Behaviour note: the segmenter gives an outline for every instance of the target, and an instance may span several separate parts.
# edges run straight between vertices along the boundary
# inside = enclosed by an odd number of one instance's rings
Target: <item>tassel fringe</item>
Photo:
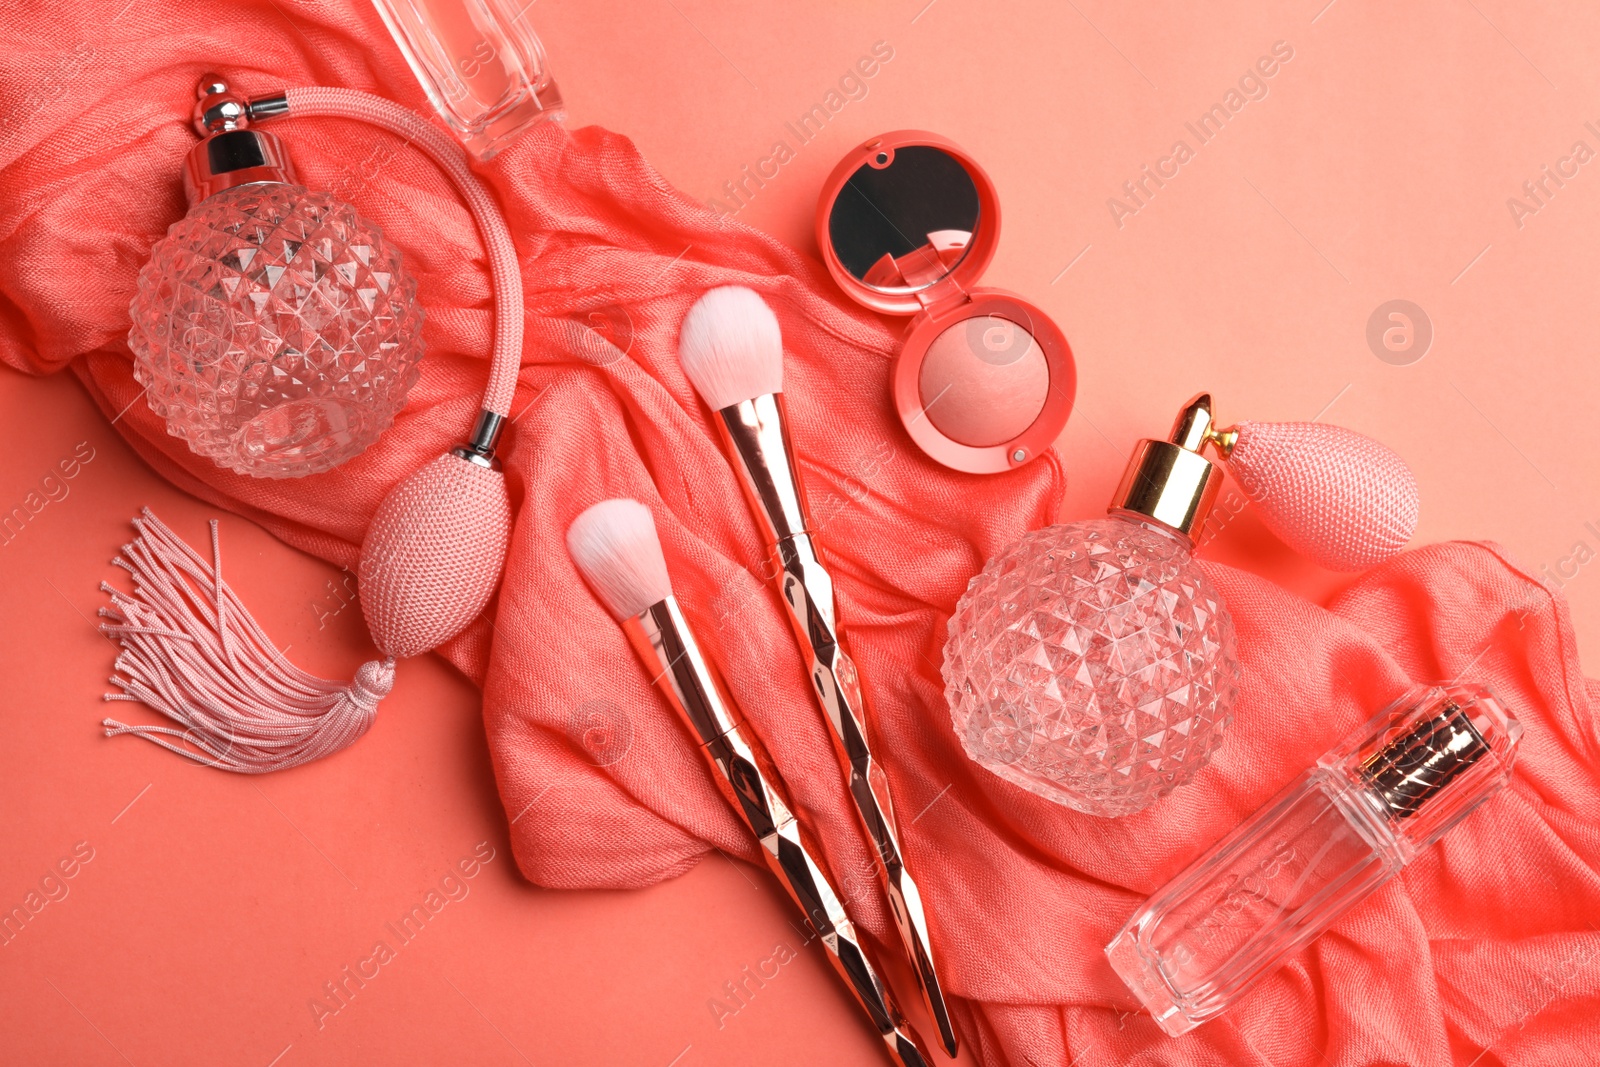
[[[350,685],[340,685],[305,673],[284,658],[222,578],[218,523],[211,520],[212,561],[208,563],[146,508],[133,522],[137,535],[112,562],[132,575],[134,591],[131,595],[102,582],[113,603],[100,609],[102,631],[117,638],[122,646],[110,682],[123,691],[104,695],[106,699],[143,702],[183,728],[131,725],[105,718],[106,736],[134,734],[198,763],[240,773],[265,773],[295,766],[338,752],[365,734],[394,680],[394,659],[363,663]]]

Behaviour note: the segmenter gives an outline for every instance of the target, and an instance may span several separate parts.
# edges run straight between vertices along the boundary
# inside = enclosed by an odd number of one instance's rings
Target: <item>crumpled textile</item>
[[[1064,479],[1054,455],[1004,476],[960,476],[924,460],[895,422],[886,382],[895,333],[841,296],[818,264],[668,188],[625,138],[596,129],[540,128],[480,170],[507,211],[523,268],[528,329],[514,419],[503,453],[517,515],[502,591],[487,613],[441,652],[483,687],[485,724],[521,872],[548,887],[641,887],[681,874],[714,848],[753,860],[755,851],[615,625],[583,585],[563,550],[563,531],[580,509],[605,497],[632,494],[653,507],[679,599],[771,750],[858,917],[888,957],[898,947],[793,640],[762,573],[763,548],[707,419],[674,356],[678,326],[692,301],[712,285],[746,284],[767,296],[785,331],[787,397],[816,524],[834,571],[913,869],[936,918],[934,942],[968,1047],[983,1064],[1573,1065],[1600,1048],[1600,744],[1593,715],[1600,685],[1581,676],[1565,603],[1493,545],[1449,544],[1416,550],[1369,574],[1324,609],[1240,570],[1208,566],[1235,616],[1244,671],[1236,722],[1214,762],[1190,785],[1136,816],[1108,821],[1054,806],[994,777],[966,759],[950,727],[938,671],[946,621],[971,574],[1014,538],[1055,518]],[[466,210],[430,164],[384,132],[325,119],[276,121],[304,183],[348,198],[403,250],[427,311],[423,373],[396,425],[370,451],[336,471],[296,481],[253,481],[193,456],[144,405],[125,342],[133,280],[151,245],[184,210],[178,166],[195,138],[182,121],[201,73],[216,68],[250,93],[296,84],[348,85],[427,107],[368,4],[278,7],[273,3],[13,3],[0,34],[0,359],[30,373],[70,366],[131,445],[171,482],[326,560],[352,567],[367,523],[388,489],[463,435],[485,380],[491,314],[485,256]],[[1101,947],[1142,900],[1371,713],[1415,682],[1460,675],[1488,682],[1526,726],[1514,784],[1225,1015],[1180,1040],[1162,1036],[1111,972]]]

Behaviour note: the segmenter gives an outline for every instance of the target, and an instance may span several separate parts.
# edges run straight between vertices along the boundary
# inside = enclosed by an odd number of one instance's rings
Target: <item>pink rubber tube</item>
[[[523,329],[521,280],[515,250],[503,215],[490,193],[468,168],[465,151],[448,134],[411,111],[382,97],[349,88],[312,86],[288,89],[284,94],[290,116],[320,116],[346,118],[369,123],[402,136],[433,160],[459,189],[483,237],[488,257],[495,303],[494,334],[489,381],[481,408],[503,417],[509,416],[519,372]]]

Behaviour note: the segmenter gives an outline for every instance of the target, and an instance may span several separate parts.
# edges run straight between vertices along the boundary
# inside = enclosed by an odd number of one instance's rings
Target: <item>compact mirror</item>
[[[1069,418],[1075,394],[1076,370],[1066,338],[1045,312],[1014,293],[978,285],[998,246],[1002,218],[996,188],[977,161],[954,143],[928,131],[899,130],[871,139],[845,155],[822,186],[816,217],[818,247],[832,277],[851,298],[881,312],[912,317],[889,374],[894,404],[907,434],[930,458],[958,471],[986,474],[1012,470],[1047,452]]]
[[[843,268],[866,287],[880,293],[907,294],[927,289],[951,274],[966,256],[982,220],[978,188],[966,166],[951,153],[930,145],[910,145],[898,148],[881,146],[846,180],[833,203],[828,219],[829,241]]]

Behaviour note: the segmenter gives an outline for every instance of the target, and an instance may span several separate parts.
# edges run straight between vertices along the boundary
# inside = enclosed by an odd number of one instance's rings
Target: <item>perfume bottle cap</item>
[[[1386,814],[1393,819],[1406,819],[1417,815],[1428,801],[1439,794],[1457,777],[1490,752],[1488,744],[1455,701],[1448,701],[1431,714],[1411,724],[1404,733],[1390,739],[1380,748],[1366,757],[1361,766],[1362,779],[1382,800]]]
[[[192,115],[192,125],[203,138],[187,155],[182,177],[189,207],[223,190],[239,185],[263,182],[298,183],[282,141],[271,133],[254,128],[250,120],[283,110],[273,105],[282,97],[253,102],[232,91],[221,77],[209,73],[201,78],[196,91],[197,100]]]
[[[1109,506],[1109,512],[1151,519],[1194,540],[1204,523],[1224,479],[1223,471],[1200,453],[1203,446],[1216,438],[1210,394],[1201,392],[1181,409],[1167,440],[1144,439],[1139,443]]]
[[[1441,687],[1419,688],[1398,699],[1319,762],[1324,767],[1337,768],[1359,791],[1369,809],[1383,820],[1406,861],[1440,837],[1509,780],[1522,727],[1487,689],[1468,682]]]

